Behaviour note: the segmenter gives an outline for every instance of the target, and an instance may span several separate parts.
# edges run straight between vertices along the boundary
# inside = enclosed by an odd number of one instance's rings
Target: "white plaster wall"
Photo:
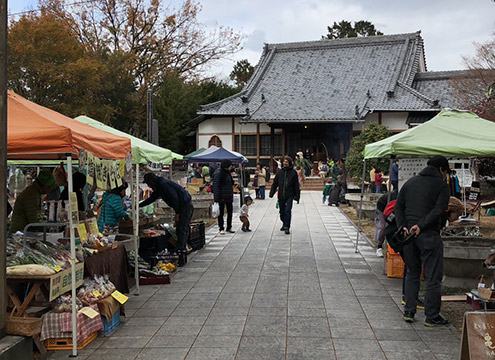
[[[217,135],[220,139],[222,142],[222,147],[223,147],[229,150],[232,150],[232,136],[230,135]],[[204,148],[208,148],[209,146],[209,142],[212,136],[213,135],[199,135],[198,144],[198,149],[202,147]]]
[[[200,135],[203,133],[213,134],[216,133],[227,133],[225,132],[232,133],[232,120],[228,116],[224,118],[214,118],[208,119],[202,122],[198,126],[198,131]]]
[[[408,112],[392,112],[388,113],[384,112],[382,114],[382,124],[392,131],[401,131],[409,129],[406,123]],[[370,114],[366,117],[364,124],[366,125],[372,123],[378,123],[378,112]],[[361,131],[363,127],[363,123],[353,123],[353,131]]]
[[[398,130],[402,131],[408,129],[406,122],[408,116],[408,112],[394,112],[390,113],[383,113],[382,116],[382,124],[386,126],[389,130],[393,130],[397,131]]]

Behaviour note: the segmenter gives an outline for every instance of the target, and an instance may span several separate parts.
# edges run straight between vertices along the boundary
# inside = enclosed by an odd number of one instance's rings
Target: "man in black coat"
[[[219,210],[218,223],[220,234],[224,234],[224,216],[225,206],[227,209],[227,227],[226,231],[229,233],[235,233],[232,229],[233,205],[233,179],[231,175],[232,163],[229,159],[224,159],[221,163],[220,169],[216,169],[213,179],[212,191],[214,195],[214,201],[219,204]]]
[[[191,196],[183,187],[174,182],[161,177],[159,177],[152,173],[147,173],[144,177],[144,181],[153,191],[149,198],[139,203],[139,207],[143,207],[152,203],[160,197],[175,211],[174,223],[176,224],[177,246],[179,253],[179,266],[184,266],[187,260],[186,246],[190,231],[190,223],[194,209]]]
[[[297,173],[293,168],[292,159],[286,155],[283,159],[283,168],[277,172],[272,184],[269,197],[272,198],[278,190],[278,197],[280,217],[283,224],[280,230],[285,232],[286,234],[290,234],[291,214],[292,206],[294,199],[299,204],[300,196],[300,187]]]
[[[427,162],[427,166],[416,176],[407,181],[402,188],[395,203],[395,212],[398,228],[403,228],[403,232],[407,235],[412,233],[417,236],[415,240],[404,247],[403,254],[407,271],[405,291],[405,298],[404,321],[413,322],[416,310],[420,281],[421,266],[423,265],[426,285],[425,292],[425,326],[445,326],[449,322],[440,315],[441,301],[441,284],[443,268],[443,245],[440,231],[445,221],[448,208],[449,196],[449,189],[447,183],[443,180],[450,171],[448,160],[442,156],[435,156]]]

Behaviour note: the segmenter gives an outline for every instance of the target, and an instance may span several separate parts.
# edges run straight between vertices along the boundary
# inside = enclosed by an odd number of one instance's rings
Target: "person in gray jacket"
[[[435,156],[427,162],[427,166],[416,176],[408,180],[401,189],[395,204],[395,212],[398,229],[402,228],[405,236],[412,234],[417,237],[403,248],[403,254],[407,272],[405,290],[405,305],[403,318],[407,322],[413,322],[416,309],[420,283],[421,266],[423,266],[426,285],[425,290],[425,326],[445,326],[449,322],[440,315],[441,301],[441,284],[443,268],[443,245],[440,231],[445,222],[449,199],[449,189],[447,183],[443,180],[450,171],[448,160],[442,156]]]

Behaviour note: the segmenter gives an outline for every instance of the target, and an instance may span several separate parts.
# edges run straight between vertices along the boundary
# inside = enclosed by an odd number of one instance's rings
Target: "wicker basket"
[[[41,318],[31,317],[16,317],[10,315],[6,317],[6,333],[11,335],[30,336],[36,335],[41,333]]]

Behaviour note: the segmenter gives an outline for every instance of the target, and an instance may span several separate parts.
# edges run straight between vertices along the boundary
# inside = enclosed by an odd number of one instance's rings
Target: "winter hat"
[[[439,168],[441,167],[446,170],[450,175],[451,171],[448,161],[445,157],[440,155],[436,155],[429,159],[427,163],[428,166],[433,166]]]
[[[230,165],[231,167],[232,163],[231,160],[225,159],[221,161],[221,168],[223,169],[227,169]]]
[[[54,176],[50,172],[46,171],[41,171],[37,177],[36,180],[37,183],[41,185],[45,185],[50,186],[54,184],[55,182]]]

